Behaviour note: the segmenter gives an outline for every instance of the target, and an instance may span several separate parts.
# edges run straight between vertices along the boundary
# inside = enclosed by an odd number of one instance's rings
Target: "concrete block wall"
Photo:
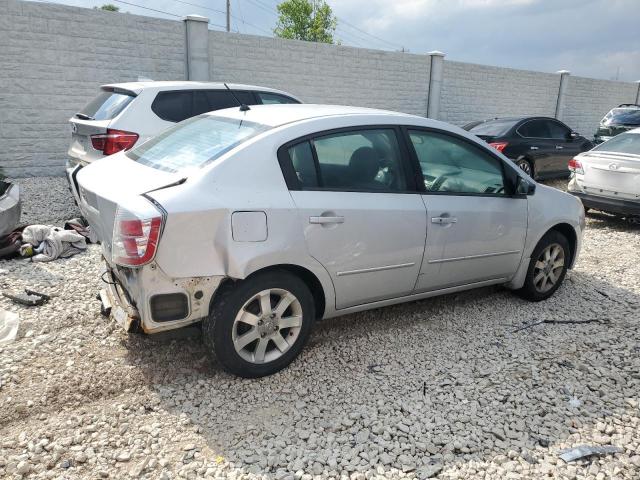
[[[291,92],[306,102],[345,104],[394,110],[431,117],[459,125],[475,120],[512,115],[556,115],[561,75],[449,61],[436,52],[434,56],[383,51],[228,33],[207,30],[207,19],[191,15],[185,22],[21,0],[0,0],[0,167],[10,176],[62,174],[70,136],[68,119],[96,95],[100,84],[133,81],[141,77],[163,80],[187,79],[237,82],[270,86]],[[581,78],[567,75],[558,117],[589,138],[604,114],[619,103],[635,102],[638,84]]]
[[[635,103],[639,84],[570,76],[566,97],[563,120],[573,128],[588,138],[592,138],[600,121],[611,108],[623,103]]]
[[[445,60],[442,84],[440,119],[460,126],[475,120],[518,115],[529,115],[554,116],[560,81],[560,75],[450,61]]]
[[[69,118],[97,94],[100,84],[138,80],[139,76],[160,80],[183,79],[185,74],[184,25],[179,21],[171,21],[142,16],[109,12],[51,4],[25,2],[14,0],[0,0],[0,166],[6,174],[12,176],[62,174],[70,137]]]
[[[331,103],[388,109],[421,115],[426,113],[429,79],[429,56],[408,54],[263,37],[209,31],[210,80],[257,84],[287,91],[299,97],[306,103]]]

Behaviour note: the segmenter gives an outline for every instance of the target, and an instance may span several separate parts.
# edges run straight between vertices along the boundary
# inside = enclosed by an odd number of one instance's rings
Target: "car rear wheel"
[[[214,298],[210,316],[203,322],[203,336],[205,344],[225,370],[233,374],[247,378],[260,377],[273,374],[290,364],[301,351],[309,336],[315,313],[313,297],[305,283],[293,274],[285,271],[274,271],[256,275],[243,281],[223,285]]]
[[[516,293],[523,298],[532,301],[540,301],[549,298],[561,285],[566,275],[570,259],[570,246],[565,236],[556,231],[549,231],[540,241],[533,252],[524,285]]]
[[[522,170],[526,173],[533,178],[534,174],[534,171],[532,163],[529,160],[525,159],[520,159],[516,161],[516,165]]]

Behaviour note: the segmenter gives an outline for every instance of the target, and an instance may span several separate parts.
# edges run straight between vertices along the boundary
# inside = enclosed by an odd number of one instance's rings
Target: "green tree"
[[[100,7],[95,7],[93,8],[105,11],[117,12],[119,11],[119,7],[115,5],[111,4],[105,4]]]
[[[329,5],[323,0],[285,0],[277,6],[279,17],[274,32],[277,37],[302,40],[325,43],[334,43],[334,35],[337,25],[337,19]]]

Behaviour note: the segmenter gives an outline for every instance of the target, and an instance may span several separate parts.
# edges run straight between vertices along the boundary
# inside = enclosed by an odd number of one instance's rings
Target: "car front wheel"
[[[566,237],[557,231],[550,231],[541,239],[532,254],[524,285],[516,293],[527,300],[534,301],[540,301],[549,298],[561,285],[566,275],[570,260],[570,248]]]
[[[203,336],[205,344],[225,370],[241,377],[252,378],[270,375],[284,368],[297,357],[309,337],[315,313],[313,297],[306,284],[294,275],[286,271],[273,271],[258,274],[242,281],[230,283],[222,286],[215,296],[209,317],[203,322]]]

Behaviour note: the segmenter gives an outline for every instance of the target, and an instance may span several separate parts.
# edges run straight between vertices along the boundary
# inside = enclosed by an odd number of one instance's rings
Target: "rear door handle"
[[[309,223],[314,224],[322,224],[320,225],[329,224],[339,224],[344,223],[344,216],[310,216],[309,219]]]
[[[450,224],[457,223],[457,218],[455,217],[431,217],[431,222],[435,224]]]
[[[530,150],[537,150],[540,148],[536,146],[532,146],[531,145]]]
[[[565,148],[564,147],[560,145],[556,145],[555,148],[558,150]]]

